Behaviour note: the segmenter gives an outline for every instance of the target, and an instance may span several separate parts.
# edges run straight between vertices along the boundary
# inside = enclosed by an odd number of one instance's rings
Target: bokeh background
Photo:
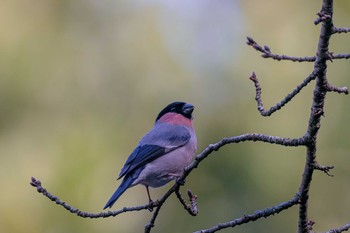
[[[36,1],[2,0],[0,10],[0,160],[1,167],[0,232],[43,232],[47,233],[78,232],[142,232],[151,215],[148,211],[129,213],[113,218],[92,220],[76,217],[37,193],[29,184],[31,175],[39,179],[48,190],[70,204],[84,211],[99,212],[119,184],[115,180],[124,162],[142,135],[150,129],[158,112],[168,103],[179,100],[195,104],[195,124],[199,142],[198,153],[208,145],[225,137],[251,132],[264,133],[284,137],[298,137],[304,135],[309,115],[313,83],[306,88],[286,107],[269,118],[262,118],[256,109],[254,85],[247,79],[254,70],[262,84],[264,105],[269,107],[279,101],[307,76],[313,69],[313,63],[278,62],[261,58],[259,53],[245,45],[246,36],[251,36],[260,44],[268,44],[274,53],[298,56],[311,56],[315,54],[319,30],[313,23],[322,1],[193,0],[189,1],[161,0],[136,0]],[[185,188],[191,188],[199,197],[200,214],[196,217],[189,216],[172,196],[162,209],[153,232],[190,232],[212,226],[288,200],[297,192],[304,164],[305,148],[286,148],[268,144],[247,142],[227,146],[209,157],[188,177]],[[318,161],[324,165],[334,165],[333,179],[318,171],[314,176],[310,197],[310,218],[316,221],[314,229],[320,232],[350,222],[349,144],[350,128],[348,121],[350,114],[349,96],[330,93],[327,98],[318,144]],[[297,206],[275,216],[222,232],[295,232],[297,225]],[[350,71],[349,60],[329,62],[329,80],[335,85],[350,86]],[[133,187],[112,208],[145,204],[148,198],[143,187]],[[350,27],[350,1],[335,1],[335,25]],[[350,36],[345,34],[332,37],[330,49],[336,53],[350,53]],[[170,185],[151,192],[154,198],[160,197]]]

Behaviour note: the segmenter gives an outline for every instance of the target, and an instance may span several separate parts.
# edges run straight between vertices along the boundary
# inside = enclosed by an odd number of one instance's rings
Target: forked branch
[[[257,78],[254,71],[249,79],[253,81],[255,85],[256,91],[256,96],[255,98],[257,102],[259,112],[260,112],[262,116],[269,116],[275,112],[280,109],[289,102],[306,86],[313,80],[317,77],[314,75],[316,74],[312,73],[300,84],[290,93],[281,101],[279,102],[268,110],[264,109],[261,97],[261,87]]]

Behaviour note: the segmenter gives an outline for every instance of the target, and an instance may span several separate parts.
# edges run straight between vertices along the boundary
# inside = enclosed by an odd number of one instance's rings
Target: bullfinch
[[[120,185],[103,208],[105,209],[112,206],[127,189],[136,185],[141,184],[145,186],[148,194],[149,201],[152,202],[149,192],[149,187],[155,188],[163,186],[172,180],[177,179],[183,174],[185,167],[189,165],[193,159],[197,146],[197,140],[193,125],[193,114],[194,106],[188,103],[180,102],[175,102],[166,106],[157,116],[154,126],[149,132],[145,134],[131,154],[128,158],[120,172],[118,179],[124,178]]]

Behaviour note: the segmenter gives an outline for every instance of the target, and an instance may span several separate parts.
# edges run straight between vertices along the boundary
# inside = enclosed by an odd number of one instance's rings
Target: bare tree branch
[[[323,7],[320,12],[317,13],[318,17],[314,22],[315,25],[317,25],[322,22],[324,22],[328,20],[331,20],[332,19],[332,15],[328,14],[328,12],[326,12],[322,11]]]
[[[307,146],[306,161],[299,190],[300,196],[298,231],[300,233],[308,233],[308,212],[309,192],[313,173],[315,168],[316,160],[316,150],[317,134],[320,128],[320,122],[324,112],[324,103],[327,91],[327,83],[328,83],[326,75],[327,67],[327,60],[329,57],[328,47],[330,38],[332,34],[333,22],[332,23],[333,7],[333,0],[323,0],[321,12],[318,14],[322,23],[317,52],[317,57],[314,66],[314,71],[317,77],[314,92],[313,99],[307,132],[305,136],[307,140],[306,148]]]
[[[252,47],[256,50],[262,53],[262,57],[265,58],[270,58],[279,61],[284,60],[296,62],[315,62],[316,58],[316,56],[298,57],[289,56],[285,55],[280,55],[272,53],[270,47],[266,45],[262,46],[261,46],[251,37],[247,37],[247,45],[251,46]],[[331,60],[342,59],[348,59],[350,58],[350,54],[337,54],[329,53],[329,55],[328,60],[333,61]]]
[[[328,83],[327,84],[327,91],[332,92],[336,92],[340,94],[347,94],[345,95],[349,94],[348,88],[346,87],[337,87],[332,85]]]
[[[253,221],[255,221],[261,218],[266,218],[272,215],[276,214],[293,206],[299,203],[299,198],[300,198],[299,194],[296,194],[293,198],[288,201],[284,202],[283,202],[275,206],[267,208],[262,210],[258,210],[254,213],[253,214],[245,215],[242,217],[225,223],[221,223],[211,228],[203,230],[197,231],[194,233],[212,233],[223,229],[232,227]]]
[[[194,195],[189,189],[187,192],[188,195],[190,200],[190,204],[187,204],[185,200],[183,198],[180,192],[179,185],[175,191],[175,193],[178,198],[180,202],[184,207],[185,210],[192,216],[197,216],[198,212],[197,197],[198,199],[197,195]]]
[[[264,109],[261,97],[261,88],[258,80],[254,72],[249,79],[253,81],[255,85],[256,91],[256,99],[258,107],[258,109],[262,116],[269,116],[281,108],[290,101],[306,86],[313,80],[316,78],[315,74],[313,73],[311,74],[299,85],[290,93],[280,102],[279,102],[268,110],[267,111]]]
[[[337,55],[332,55],[332,59],[328,59],[330,60],[335,59],[349,59],[350,58],[350,54],[335,54]]]
[[[162,206],[169,196],[177,190],[182,185],[177,182],[165,193],[163,197],[156,201],[147,205],[131,207],[125,207],[119,210],[115,211],[111,211],[98,213],[94,213],[84,212],[62,201],[57,197],[52,194],[42,187],[40,181],[33,177],[30,184],[37,189],[38,192],[41,193],[52,201],[68,210],[69,212],[74,213],[79,217],[88,218],[100,218],[113,217],[126,212],[137,211],[156,208],[149,222],[145,227],[145,232],[150,232],[153,227],[160,210]],[[215,144],[211,144],[206,148],[200,154],[196,156],[195,160],[186,168],[184,173],[180,180],[184,180],[190,174],[192,170],[198,167],[199,163],[203,160],[209,155],[215,151],[217,151],[222,147],[228,144],[241,142],[248,141],[259,141],[268,143],[273,144],[277,144],[285,146],[301,146],[306,144],[303,138],[289,139],[291,138],[282,138],[268,135],[252,133],[253,134],[246,134],[228,138],[225,138]],[[191,201],[191,207],[193,212],[197,212],[197,205],[195,201],[196,197],[192,194]]]
[[[338,228],[332,229],[324,233],[339,233],[347,231],[350,229],[350,223],[348,224],[347,224],[343,226]]]
[[[349,33],[350,32],[350,28],[344,28],[338,27],[334,27],[333,26],[332,31],[333,34],[338,33]]]
[[[251,37],[247,37],[247,45],[251,46],[256,50],[262,53],[262,57],[267,58],[271,58],[275,60],[281,61],[282,60],[287,60],[295,62],[313,62],[315,61],[315,57],[295,57],[284,55],[273,54],[271,51],[270,47],[266,45],[262,47]]]
[[[155,222],[155,221],[158,216],[160,210],[164,202],[161,203],[157,206],[155,211],[153,215],[152,216],[152,217],[149,222],[145,227],[145,228],[144,232],[147,233],[151,232],[151,230],[155,225],[154,226]]]
[[[330,170],[334,169],[334,166],[322,166],[317,163],[314,165],[314,169],[322,171],[326,174],[331,177],[333,177],[333,175],[329,173],[330,171]]]
[[[59,205],[63,207],[70,212],[75,214],[80,217],[85,218],[99,218],[114,217],[120,214],[127,212],[138,211],[148,209],[153,206],[147,205],[131,207],[125,207],[122,209],[116,211],[112,211],[97,213],[93,213],[85,212],[71,206],[65,202],[62,201],[57,197],[49,192],[41,185],[41,181],[36,179],[37,178],[32,177],[31,180],[30,184],[37,189],[38,192],[45,196],[52,201]]]

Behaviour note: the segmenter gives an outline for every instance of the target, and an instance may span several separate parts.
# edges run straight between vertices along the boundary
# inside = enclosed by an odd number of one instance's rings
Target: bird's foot
[[[148,208],[147,209],[151,212],[152,212],[154,207],[157,206],[158,202],[159,201],[154,201],[150,199],[149,201]]]
[[[177,179],[176,180],[177,184],[181,185],[179,186],[184,186],[186,181],[187,180],[179,178]]]

